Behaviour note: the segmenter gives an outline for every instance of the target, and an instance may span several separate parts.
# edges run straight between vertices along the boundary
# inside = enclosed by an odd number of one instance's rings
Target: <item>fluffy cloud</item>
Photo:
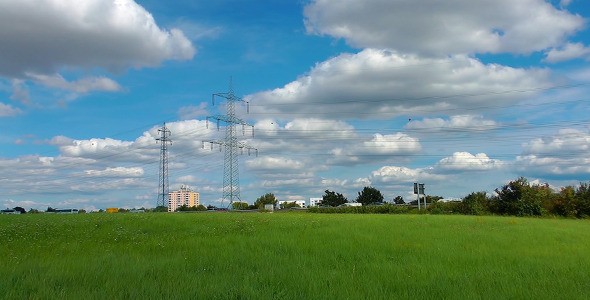
[[[413,120],[403,127],[408,130],[416,130],[434,132],[439,131],[443,131],[447,132],[452,131],[483,131],[496,129],[499,125],[493,120],[486,120],[480,115],[456,115],[449,118],[450,119],[436,118],[426,118],[422,120]]]
[[[535,139],[527,143],[523,143],[523,155],[517,157],[516,164],[520,172],[540,177],[542,176],[549,177],[553,176],[566,178],[570,177],[578,179],[582,177],[590,178],[590,137],[590,132],[574,129],[562,129],[553,135]]]
[[[108,167],[103,170],[85,170],[81,175],[88,177],[140,177],[144,175],[144,171],[143,168],[137,167]]]
[[[547,52],[544,61],[548,62],[553,63],[569,60],[577,58],[586,58],[586,59],[590,58],[590,47],[586,47],[581,43],[568,43],[561,48],[554,48]]]
[[[278,157],[259,157],[259,158],[252,160],[247,161],[247,165],[249,169],[256,170],[278,170],[282,171],[293,170],[299,170],[303,169],[304,165],[303,163],[295,160],[286,158]]]
[[[480,153],[473,155],[467,152],[455,152],[451,157],[447,157],[442,159],[436,164],[435,169],[445,172],[454,171],[452,172],[473,171],[487,171],[501,168],[505,165],[502,161],[494,159],[489,158],[485,153]]]
[[[370,181],[374,183],[408,183],[422,181],[440,181],[445,179],[445,176],[433,173],[431,168],[427,168],[411,169],[406,167],[392,166],[384,166],[373,172],[370,177]]]
[[[255,125],[255,136],[253,140],[248,143],[264,152],[264,155],[287,152],[298,151],[304,151],[308,153],[315,150],[320,150],[324,151],[336,142],[352,140],[358,137],[358,133],[355,131],[354,127],[347,123],[342,121],[308,118],[296,119],[289,121],[282,127],[274,120],[265,119],[258,121]]]
[[[357,54],[343,54],[318,64],[307,74],[281,88],[258,93],[244,97],[251,101],[251,116],[272,114],[276,116],[313,116],[327,118],[370,119],[383,119],[406,114],[440,114],[447,111],[455,114],[468,111],[489,109],[489,102],[493,101],[495,105],[507,105],[531,96],[538,87],[550,86],[549,71],[540,69],[521,69],[492,64],[484,64],[475,59],[463,56],[456,56],[437,59],[398,54],[387,50],[366,49]]]
[[[523,144],[524,153],[525,155],[532,154],[540,156],[569,156],[579,154],[590,154],[590,133],[576,129],[562,129],[553,135],[535,139],[529,142]]]
[[[111,79],[104,77],[86,77],[70,82],[58,74],[49,75],[45,75],[26,73],[27,77],[36,83],[49,87],[57,88],[65,90],[72,91],[79,93],[87,93],[91,91],[107,91],[112,92],[121,90],[120,85]]]
[[[333,158],[328,160],[328,164],[354,164],[366,163],[377,160],[382,162],[386,161],[397,160],[403,159],[403,157],[418,153],[422,148],[418,139],[409,136],[403,133],[398,133],[390,135],[374,134],[372,138],[361,143],[354,143],[344,148],[336,148],[332,150]]]
[[[68,157],[79,157],[114,162],[127,162],[142,163],[151,162],[157,160],[159,156],[160,146],[156,143],[156,139],[160,137],[159,129],[163,126],[155,126],[133,141],[126,141],[109,138],[94,138],[86,140],[76,140],[61,136],[56,136],[49,141],[50,145],[58,146],[62,155]],[[197,120],[186,120],[167,124],[165,125],[170,132],[169,138],[173,141],[173,146],[169,147],[172,156],[178,153],[182,155],[187,155],[187,153],[195,153],[208,151],[203,148],[202,141],[216,137],[220,133],[216,130],[206,128],[206,122]]]
[[[8,117],[17,115],[22,113],[22,110],[18,108],[15,108],[10,105],[0,102],[0,117]]]
[[[16,101],[22,104],[27,106],[30,105],[30,94],[27,86],[25,82],[21,80],[16,79],[12,81],[13,85],[13,93],[10,97],[11,100]]]
[[[572,14],[565,10],[559,10],[549,2],[542,0],[519,0],[476,1],[450,0],[445,1],[429,0],[424,1],[404,0],[314,0],[304,8],[306,28],[309,33],[331,36],[344,39],[351,45],[363,48],[386,48],[393,49],[406,53],[416,53],[429,56],[436,55],[484,53],[529,53],[543,50],[561,45],[567,37],[584,27],[584,20],[581,16]]]
[[[35,1],[31,0],[8,0],[0,2],[0,34],[2,42],[0,44],[0,75],[18,78],[28,73],[39,74],[53,74],[63,67],[90,68],[98,67],[113,72],[119,72],[128,68],[137,68],[155,66],[165,59],[191,59],[195,53],[195,48],[179,29],[164,30],[159,28],[151,14],[132,0],[90,0],[86,1],[64,0]]]

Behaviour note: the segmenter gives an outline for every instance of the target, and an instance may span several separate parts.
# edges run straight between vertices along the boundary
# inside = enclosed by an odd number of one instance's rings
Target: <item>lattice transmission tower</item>
[[[236,126],[242,125],[242,135],[245,135],[246,127],[252,128],[252,137],[254,134],[254,126],[241,119],[236,116],[236,103],[241,102],[245,103],[249,113],[249,103],[241,98],[235,96],[233,89],[232,81],[230,78],[230,85],[229,92],[225,93],[216,93],[212,95],[212,104],[215,105],[215,96],[227,99],[226,110],[226,115],[207,116],[207,129],[209,120],[213,119],[217,121],[217,127],[219,131],[220,122],[226,123],[225,136],[225,140],[219,140],[203,141],[203,149],[206,143],[210,143],[213,150],[213,144],[217,144],[225,150],[224,161],[223,189],[222,200],[229,200],[229,208],[236,201],[240,201],[239,171],[238,150],[241,154],[246,149],[249,155],[251,150],[255,151],[258,156],[258,150],[238,140]]]
[[[160,153],[159,183],[157,205],[155,206],[168,206],[169,185],[168,164],[168,145],[172,145],[172,141],[169,138],[171,134],[170,130],[166,127],[166,123],[164,123],[162,128],[158,129],[160,137],[156,139],[156,142],[161,144]]]

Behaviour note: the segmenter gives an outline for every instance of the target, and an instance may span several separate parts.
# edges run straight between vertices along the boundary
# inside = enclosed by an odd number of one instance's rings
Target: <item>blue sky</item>
[[[241,196],[249,204],[265,193],[273,192],[279,200],[305,200],[322,195],[326,189],[342,193],[352,201],[364,186],[377,187],[388,201],[399,195],[412,200],[412,182],[425,182],[427,194],[459,198],[477,190],[490,192],[520,175],[556,188],[590,181],[590,129],[589,124],[590,61],[589,8],[587,1],[500,0],[496,1],[328,0],[302,1],[155,1],[59,0],[37,1],[9,0],[0,2],[0,126],[5,129],[0,139],[0,206],[33,208],[60,207],[95,209],[110,207],[154,207],[157,199],[159,154],[158,129],[166,122],[174,140],[170,150],[170,185],[173,190],[185,184],[201,193],[202,204],[218,205],[222,194],[223,153],[202,148],[202,141],[223,137],[223,131],[206,126],[206,117],[225,113],[223,103],[211,104],[211,94],[228,91],[231,76],[235,93],[250,102],[250,112],[239,106],[240,117],[255,125],[255,137],[245,135],[243,141],[259,149],[259,156],[240,155]]]

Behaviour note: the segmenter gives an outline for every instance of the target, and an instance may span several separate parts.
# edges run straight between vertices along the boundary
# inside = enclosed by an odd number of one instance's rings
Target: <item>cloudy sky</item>
[[[241,198],[252,204],[258,196],[271,192],[280,200],[305,200],[322,195],[326,189],[342,193],[352,201],[364,186],[374,186],[389,200],[399,195],[412,201],[412,182],[424,182],[427,194],[459,198],[475,191],[492,191],[506,182],[522,176],[557,187],[590,181],[590,4],[584,0],[446,0],[267,0],[169,1],[147,0],[0,0],[0,127],[0,207],[46,208],[50,206],[59,208],[154,207],[157,199],[159,155],[158,130],[165,122],[171,133],[169,174],[171,190],[186,184],[201,193],[202,204],[218,205],[222,194],[224,153],[201,142],[224,138],[224,127],[207,126],[206,117],[225,114],[224,102],[211,102],[211,94],[228,92],[232,77],[234,93],[250,103],[249,113],[242,104],[236,107],[240,118],[254,125],[254,135],[238,131],[243,142],[258,149],[258,155],[240,155]]]

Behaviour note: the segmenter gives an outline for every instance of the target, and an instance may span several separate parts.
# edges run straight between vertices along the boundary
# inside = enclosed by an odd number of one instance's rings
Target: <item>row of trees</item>
[[[360,203],[363,205],[367,205],[375,203],[383,203],[384,198],[381,192],[375,188],[371,187],[364,187],[362,191],[358,192],[358,195],[355,202]],[[342,205],[349,202],[349,200],[341,194],[327,189],[322,197],[322,206],[330,206],[334,207]]]
[[[475,192],[468,195],[459,202],[453,203],[436,203],[429,208],[430,210],[446,212],[454,212],[464,214],[477,215],[496,214],[500,215],[531,216],[554,215],[566,217],[585,218],[590,217],[590,185],[586,183],[581,183],[578,187],[568,186],[563,188],[556,192],[545,185],[533,185],[529,184],[526,178],[522,177],[512,181],[500,188],[495,190],[496,195],[490,196],[483,192]]]
[[[536,216],[551,215],[578,218],[590,218],[590,185],[582,182],[578,187],[570,186],[554,191],[546,185],[530,185],[526,178],[521,177],[495,190],[495,195],[489,195],[485,192],[474,192],[464,197],[461,201],[449,202],[441,202],[442,197],[426,195],[427,211],[434,213],[453,213],[475,215],[490,215]],[[365,206],[374,203],[383,201],[383,197],[380,191],[372,187],[365,187],[358,195],[355,201]],[[333,191],[326,190],[321,205],[335,207],[348,202],[348,199],[341,194]],[[371,210],[353,208],[353,212],[389,212],[402,213],[408,211],[390,208]],[[400,195],[393,199],[392,204],[404,204],[405,202]],[[417,204],[415,200],[409,204]],[[339,211],[329,210],[329,212],[341,212]]]

